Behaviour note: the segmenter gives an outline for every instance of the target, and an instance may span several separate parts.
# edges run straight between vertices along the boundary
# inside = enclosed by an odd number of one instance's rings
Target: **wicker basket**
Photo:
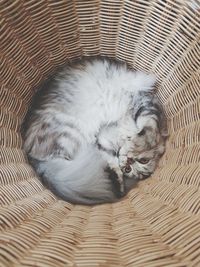
[[[0,267],[20,266],[61,267],[71,266],[90,267],[126,267],[155,267],[168,266],[172,267],[200,266],[200,122],[200,87],[199,83],[200,47],[200,2],[196,0],[90,0],[86,1],[58,0],[0,0],[1,37],[0,46],[1,78],[0,105],[0,228]],[[22,149],[22,140],[20,134],[20,127],[38,84],[57,66],[68,60],[83,56],[91,56],[99,54],[128,62],[134,68],[156,73],[158,80],[157,94],[164,107],[167,116],[170,135],[167,146],[167,150],[152,178],[143,181],[131,191],[125,199],[113,205],[109,204],[90,207],[71,204],[57,199],[51,192],[44,188],[27,162]]]

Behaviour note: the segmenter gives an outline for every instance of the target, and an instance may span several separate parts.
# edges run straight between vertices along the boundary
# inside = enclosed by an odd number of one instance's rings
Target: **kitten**
[[[126,64],[121,64],[105,59],[94,59],[92,60],[84,60],[79,63],[64,66],[44,85],[27,116],[24,125],[24,148],[28,155],[30,162],[42,179],[57,195],[66,200],[74,203],[87,204],[95,204],[115,201],[124,195],[131,189],[138,179],[146,178],[152,174],[160,157],[164,153],[166,131],[164,123],[164,115],[153,92],[153,86],[155,82],[155,77],[141,72],[134,72],[129,69]]]

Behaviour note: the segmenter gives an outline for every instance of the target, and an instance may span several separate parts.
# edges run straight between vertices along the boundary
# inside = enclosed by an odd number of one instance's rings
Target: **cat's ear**
[[[165,139],[167,139],[169,137],[169,133],[168,133],[167,129],[162,129],[161,132],[161,136]]]
[[[159,155],[163,155],[165,151],[165,145],[163,144],[159,144],[157,148],[157,151]]]
[[[166,140],[169,136],[169,134],[167,128],[167,123],[165,118],[163,118],[160,129],[160,135]]]

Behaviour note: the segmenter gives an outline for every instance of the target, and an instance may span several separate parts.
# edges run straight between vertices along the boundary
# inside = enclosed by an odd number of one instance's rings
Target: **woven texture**
[[[68,0],[0,0],[0,81],[1,85],[0,94],[0,267],[20,266],[57,267],[75,266],[82,267],[109,267],[114,266],[125,267],[156,267],[167,266],[171,267],[200,266],[200,107],[200,0],[101,0],[76,1]],[[170,135],[167,145],[167,150],[152,178],[140,182],[138,186],[131,191],[126,198],[118,203],[91,207],[75,205],[59,200],[49,191],[43,187],[33,170],[28,164],[23,151],[20,127],[38,84],[50,74],[56,66],[82,55],[86,56],[101,55],[128,62],[133,68],[155,73],[158,79],[157,94],[164,107],[167,116]]]

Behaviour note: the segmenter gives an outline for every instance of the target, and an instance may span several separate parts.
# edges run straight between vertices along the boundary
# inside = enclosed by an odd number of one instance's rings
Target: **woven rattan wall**
[[[101,0],[76,1],[68,0],[0,0],[0,64],[0,81],[1,85],[0,94],[0,267],[20,266],[61,267],[67,266],[102,267],[123,267],[200,266],[200,122],[200,78],[200,4],[198,0]],[[75,205],[56,199],[53,194],[43,187],[27,162],[22,149],[22,140],[20,134],[20,127],[38,83],[42,80],[58,65],[74,57],[97,55],[99,54],[119,59],[127,62],[135,68],[156,73],[159,82],[157,92],[167,114],[170,136],[167,145],[167,150],[152,178],[143,181],[122,201],[113,205],[109,204],[91,207]]]

